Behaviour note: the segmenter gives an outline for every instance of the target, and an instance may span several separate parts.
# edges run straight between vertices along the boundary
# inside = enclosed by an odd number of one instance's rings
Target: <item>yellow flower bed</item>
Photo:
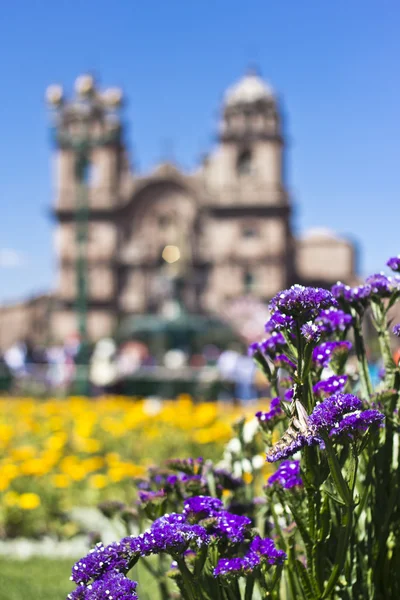
[[[0,403],[0,535],[38,535],[48,532],[64,533],[59,515],[76,505],[94,505],[103,499],[118,499],[129,502],[135,497],[131,480],[144,474],[149,465],[158,464],[171,457],[201,456],[219,459],[224,444],[232,437],[231,424],[244,413],[251,419],[258,408],[253,405],[245,409],[228,404],[206,403],[195,403],[186,395],[174,400],[159,401],[116,397],[96,399],[74,397],[64,400],[53,399],[42,401],[30,398],[1,398]]]

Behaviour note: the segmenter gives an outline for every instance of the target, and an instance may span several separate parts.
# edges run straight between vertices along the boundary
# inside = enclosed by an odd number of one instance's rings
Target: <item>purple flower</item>
[[[395,336],[400,337],[400,323],[394,325],[392,331]]]
[[[295,285],[290,288],[279,292],[271,301],[269,305],[272,317],[277,310],[280,314],[289,316],[303,323],[315,318],[319,314],[321,310],[338,305],[331,292],[322,288],[306,287],[299,285]]]
[[[362,403],[359,398],[351,394],[345,394],[339,392],[322,401],[322,402],[315,407],[308,419],[309,424],[316,434],[334,427],[339,420],[344,414],[361,409]]]
[[[313,351],[312,357],[314,362],[321,366],[326,367],[332,359],[337,356],[343,355],[347,356],[348,352],[352,349],[352,345],[350,341],[345,340],[343,341],[333,341],[325,342],[316,347]]]
[[[201,547],[210,543],[210,537],[207,533],[204,527],[196,524],[190,524],[186,522],[186,516],[178,513],[167,514],[153,522],[152,527],[137,537],[140,552],[142,556],[163,552],[172,553],[182,553],[189,547]]]
[[[295,324],[295,320],[290,315],[282,314],[279,310],[275,310],[275,311],[265,325],[266,332],[272,332],[275,330],[278,332],[284,329],[290,331],[294,330]]]
[[[345,332],[350,325],[352,321],[352,316],[339,309],[331,307],[331,308],[322,311],[315,320],[315,324],[318,325],[325,334],[330,335],[336,332]]]
[[[352,434],[360,431],[364,432],[372,425],[381,425],[384,419],[384,416],[379,410],[370,409],[363,411],[358,410],[352,413],[344,415],[344,417],[330,430],[330,436],[337,436],[343,434]]]
[[[155,491],[140,490],[139,493],[139,498],[141,503],[153,502],[151,501],[162,499],[166,497],[166,493],[162,488],[161,490]]]
[[[291,388],[287,390],[284,395],[284,399],[287,401],[291,401],[293,398],[294,394],[294,390],[295,389]]]
[[[257,418],[261,427],[264,429],[266,428],[269,429],[272,421],[275,421],[275,418],[281,416],[283,412],[280,406],[280,398],[276,397],[271,400],[270,405],[270,410],[267,412],[258,411],[255,415]]]
[[[400,254],[399,256],[393,257],[392,257],[388,260],[386,264],[392,271],[399,272],[400,270]]]
[[[178,476],[174,474],[172,475],[168,475],[165,480],[165,484],[168,486],[172,487],[176,484],[178,480]]]
[[[356,308],[365,307],[368,303],[370,299],[372,291],[370,285],[361,285],[353,288],[340,282],[339,282],[332,287],[332,293],[336,299],[341,301],[346,305],[350,304],[352,306]]]
[[[281,486],[285,489],[290,489],[296,486],[302,486],[303,482],[300,476],[300,462],[296,460],[293,461],[287,460],[281,463],[275,473],[269,477],[267,484],[271,487],[275,482]]]
[[[276,548],[272,539],[267,538],[263,539],[257,535],[252,541],[248,552],[242,557],[236,557],[228,559],[224,558],[219,560],[214,571],[214,577],[226,577],[233,576],[237,577],[251,572],[263,562],[273,565],[282,564],[287,557],[285,552]]]
[[[268,538],[261,538],[260,536],[256,536],[252,541],[250,545],[250,551],[255,552],[263,558],[270,564],[282,564],[287,557],[285,552],[276,548],[274,543],[272,539]]]
[[[66,597],[69,600],[137,600],[136,589],[137,583],[127,578],[122,573],[114,572],[106,574],[101,578],[88,585],[81,585]]]
[[[343,391],[349,377],[345,375],[334,375],[325,380],[319,381],[313,388],[313,392],[317,395],[321,396],[334,394],[334,393]]]
[[[184,503],[184,510],[183,512],[187,515],[193,514],[200,518],[206,518],[214,516],[215,514],[223,509],[223,503],[220,499],[210,496],[193,496],[193,497],[186,499]]]
[[[243,557],[225,558],[219,559],[219,560],[214,570],[214,576],[217,577],[231,576],[238,577],[251,572],[261,563],[260,556],[255,552],[250,552]]]
[[[115,571],[126,573],[128,569],[130,560],[136,555],[140,554],[140,545],[136,542],[136,538],[125,538],[119,542],[115,542],[105,547],[101,542],[83,558],[76,562],[72,570],[71,580],[78,584],[87,584],[92,580],[98,579],[108,572]]]
[[[248,355],[249,357],[253,357],[257,352],[261,351],[261,345],[257,342],[253,342],[255,343],[250,344],[248,348]]]
[[[251,524],[251,520],[247,517],[234,514],[227,511],[222,511],[216,514],[215,518],[216,520],[213,526],[213,531],[219,535],[225,537],[232,542],[238,543],[243,541],[244,537],[249,525]]]
[[[306,418],[306,422],[302,424],[295,429],[292,424],[289,429],[275,445],[271,448],[267,454],[267,461],[272,462],[291,456],[304,447],[318,444],[324,448],[323,437],[327,432],[331,435],[338,430],[344,416],[349,413],[360,412],[362,405],[361,400],[352,394],[336,393],[323,401],[315,407],[311,415]],[[373,415],[368,411],[364,411],[365,417],[360,423],[367,426],[377,422],[379,411],[373,411]],[[343,432],[350,433],[352,420],[349,416],[349,420],[344,422],[343,427]],[[358,418],[356,420],[353,431],[358,431],[363,428],[357,426]],[[302,419],[305,420],[303,415]]]
[[[277,353],[282,351],[286,346],[286,342],[281,332],[277,331],[272,331],[269,338],[260,343],[260,350],[271,358],[275,358]]]
[[[392,277],[387,277],[384,273],[380,273],[369,276],[366,280],[366,284],[370,286],[372,295],[382,298],[389,297],[396,288],[397,290],[397,286]]]
[[[291,371],[296,369],[296,365],[284,354],[280,354],[275,357],[274,363],[275,367],[284,369],[288,371]]]
[[[301,333],[302,335],[308,343],[312,342],[316,342],[320,339],[322,331],[321,327],[314,323],[310,321],[306,323],[301,327]]]

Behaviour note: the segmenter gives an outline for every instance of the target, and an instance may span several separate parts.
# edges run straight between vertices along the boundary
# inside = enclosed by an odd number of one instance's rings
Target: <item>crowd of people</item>
[[[247,356],[245,348],[238,344],[224,350],[212,344],[206,345],[199,351],[195,352],[178,348],[171,348],[156,356],[144,342],[132,340],[118,345],[112,338],[101,339],[92,348],[85,364],[81,363],[80,343],[78,336],[66,340],[63,345],[46,347],[33,346],[27,342],[16,343],[4,352],[0,359],[0,383],[2,392],[16,392],[68,394],[73,392],[76,379],[83,374],[89,381],[89,393],[94,396],[106,393],[126,393],[130,395],[161,395],[168,393],[179,393],[181,384],[182,391],[192,390],[194,382],[203,392],[208,386],[219,399],[235,399],[242,402],[250,401],[265,392],[265,382],[260,382],[253,360]],[[168,382],[174,382],[173,392]]]

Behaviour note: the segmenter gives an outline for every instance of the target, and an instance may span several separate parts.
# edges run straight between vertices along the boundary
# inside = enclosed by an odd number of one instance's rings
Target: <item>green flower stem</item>
[[[346,509],[346,511],[343,517],[341,530],[339,536],[335,562],[331,575],[323,592],[322,599],[329,597],[335,586],[344,568],[348,552],[348,550],[352,529],[352,522],[353,508],[350,504]]]
[[[373,391],[366,354],[364,341],[362,331],[362,321],[360,315],[354,310],[352,311],[353,321],[353,329],[354,333],[355,349],[359,366],[361,390],[362,396],[366,401],[372,395]]]
[[[396,373],[396,366],[392,356],[388,326],[386,314],[386,311],[381,301],[377,302],[372,302],[371,307],[374,319],[376,331],[377,331],[379,345],[385,368],[385,388],[391,388],[394,386]]]
[[[193,576],[186,564],[184,559],[180,556],[174,556],[179,568],[183,580],[185,591],[187,592],[189,600],[201,600],[201,595],[198,595]]]
[[[328,435],[324,435],[323,438],[325,444],[327,455],[328,462],[332,478],[341,497],[346,506],[353,506],[352,494],[348,485],[343,477],[341,469],[336,453],[334,449],[331,441]]]
[[[252,600],[253,596],[254,587],[255,581],[253,577],[248,577],[246,583],[244,600]]]

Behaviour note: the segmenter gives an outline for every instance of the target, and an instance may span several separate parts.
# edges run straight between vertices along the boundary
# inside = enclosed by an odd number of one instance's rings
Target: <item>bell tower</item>
[[[258,184],[266,187],[270,191],[268,201],[276,201],[276,197],[280,190],[282,182],[282,155],[284,142],[282,132],[280,113],[274,93],[271,88],[252,68],[242,79],[227,90],[225,95],[219,134],[222,153],[226,154],[226,176],[237,182],[257,180]]]
[[[288,284],[293,277],[294,249],[290,220],[291,209],[285,183],[283,164],[285,143],[280,108],[274,90],[254,70],[250,70],[225,92],[222,106],[217,149],[209,156],[203,172],[207,192],[212,200],[204,246],[212,264],[207,295],[207,307],[215,310],[224,300],[229,301],[241,295],[254,297],[267,302],[275,292]]]
[[[122,201],[122,191],[125,168],[125,156],[119,112],[122,102],[122,92],[115,88],[102,91],[98,89],[93,78],[88,74],[77,78],[75,85],[75,95],[69,100],[64,99],[62,87],[52,85],[47,91],[47,99],[51,109],[55,147],[55,203],[54,210],[57,221],[56,240],[58,281],[57,291],[58,309],[54,316],[53,332],[56,338],[61,339],[78,331],[83,341],[111,334],[114,326],[117,288],[117,273],[115,266],[118,243],[116,213]]]

